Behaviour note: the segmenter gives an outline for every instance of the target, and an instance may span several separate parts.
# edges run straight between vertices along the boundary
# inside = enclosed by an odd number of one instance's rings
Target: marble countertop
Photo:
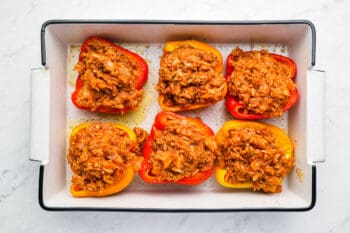
[[[350,1],[340,0],[314,0],[310,1],[296,0],[291,1],[255,0],[251,1],[205,0],[199,2],[180,0],[171,3],[161,0],[138,1],[134,0],[123,1],[113,0],[102,1],[84,0],[63,0],[59,2],[44,0],[2,0],[0,4],[0,78],[0,159],[0,232],[25,232],[29,233],[52,232],[158,232],[329,232],[336,233],[350,232],[350,182],[346,182],[350,175],[350,162],[348,145],[350,141],[350,81],[348,68],[350,59],[348,44],[350,40]],[[294,213],[242,213],[154,213],[82,212],[48,212],[41,209],[37,201],[39,165],[28,161],[29,131],[29,69],[40,66],[40,28],[42,23],[49,19],[64,19],[72,19],[84,18],[91,19],[123,19],[230,20],[289,19],[309,19],[315,24],[317,31],[317,43],[316,66],[327,71],[326,88],[326,163],[317,165],[317,203],[315,208],[308,212]]]

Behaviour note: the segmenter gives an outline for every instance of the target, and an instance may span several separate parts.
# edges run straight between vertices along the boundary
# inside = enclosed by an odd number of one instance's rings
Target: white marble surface
[[[350,165],[349,148],[350,136],[350,83],[349,70],[350,52],[349,48],[350,34],[350,1],[340,0],[311,0],[276,1],[270,0],[240,1],[218,0],[189,1],[180,0],[171,2],[163,0],[138,1],[134,0],[123,1],[113,0],[106,1],[76,0],[49,1],[39,0],[1,0],[0,8],[0,138],[0,232],[25,232],[29,233],[52,232],[166,232],[327,232],[337,233],[350,232]],[[29,138],[29,69],[40,65],[40,42],[39,33],[41,24],[46,20],[55,18],[145,19],[187,19],[222,20],[263,19],[309,19],[315,23],[317,30],[317,67],[327,70],[326,132],[327,150],[327,163],[318,165],[318,198],[316,207],[311,212],[299,213],[229,213],[211,214],[126,213],[76,212],[46,212],[40,208],[37,201],[39,164],[27,162]]]

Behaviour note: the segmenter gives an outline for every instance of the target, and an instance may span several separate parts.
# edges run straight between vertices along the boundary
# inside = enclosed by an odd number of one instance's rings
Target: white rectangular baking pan
[[[316,199],[316,168],[315,163],[324,161],[324,90],[325,72],[312,69],[315,64],[315,28],[310,21],[260,21],[226,22],[133,21],[53,20],[44,23],[41,30],[42,56],[42,68],[31,70],[31,142],[30,159],[40,161],[39,203],[45,210],[104,210],[153,211],[233,211],[308,210],[314,207]],[[70,130],[77,124],[88,121],[111,121],[121,123],[131,127],[139,126],[149,131],[155,115],[160,109],[157,103],[157,94],[153,87],[157,83],[159,63],[163,45],[168,40],[194,39],[207,42],[218,48],[225,58],[237,45],[245,49],[264,49],[291,57],[297,63],[297,73],[296,84],[301,96],[297,104],[280,118],[265,121],[285,128],[295,145],[296,166],[284,181],[282,193],[276,194],[255,193],[250,190],[236,190],[223,188],[216,183],[213,177],[203,184],[195,187],[187,187],[176,185],[146,185],[138,176],[127,189],[117,195],[101,198],[73,198],[69,191],[71,173],[66,158]],[[113,41],[137,53],[147,60],[150,71],[143,101],[139,110],[122,116],[91,113],[75,108],[69,99],[73,90],[77,74],[73,69],[78,57],[80,45],[88,36],[100,36]],[[226,112],[223,101],[205,109],[182,113],[186,115],[200,117],[216,132],[225,121],[233,118]]]

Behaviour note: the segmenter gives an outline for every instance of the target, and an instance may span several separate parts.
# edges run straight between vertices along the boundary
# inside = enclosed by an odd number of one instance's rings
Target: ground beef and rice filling
[[[87,50],[82,53],[82,60],[77,63],[75,69],[79,74],[83,83],[83,85],[77,96],[77,102],[79,106],[89,109],[93,111],[99,108],[109,108],[119,110],[127,108],[135,109],[140,103],[143,93],[143,89],[137,90],[135,83],[135,76],[137,64],[115,48],[107,43],[97,39],[92,39],[87,46]]]
[[[164,103],[167,106],[179,106],[186,107],[195,104],[211,104],[222,100],[226,94],[227,89],[225,79],[221,73],[216,71],[215,68],[218,64],[218,59],[213,53],[205,51],[188,46],[184,46],[176,49],[171,52],[165,54],[161,57],[159,75],[159,80],[156,89],[160,94],[164,95],[165,100]]]
[[[153,151],[149,159],[149,162],[151,166],[151,174],[157,177],[158,180],[165,181],[176,181],[186,177],[191,177],[202,171],[211,170],[217,154],[217,145],[214,137],[211,137],[203,133],[199,128],[192,124],[188,124],[186,120],[180,120],[175,118],[169,117],[164,130],[154,129],[154,140],[151,144]]]
[[[132,141],[127,133],[110,123],[91,123],[86,127],[81,129],[76,133],[71,136],[69,149],[67,158],[73,172],[72,180],[72,184],[84,190],[91,191],[98,191],[103,189],[110,185],[117,183],[123,176],[128,166],[133,166],[134,170],[138,170],[142,161],[142,146],[147,137],[147,132],[140,128],[135,128],[134,130],[137,136],[137,142]]]
[[[272,117],[281,116],[283,112],[283,107],[290,95],[296,88],[292,78],[293,69],[286,64],[276,61],[266,50],[245,52],[239,48],[237,48],[232,51],[232,57],[230,61],[234,69],[234,70],[228,80],[228,91],[229,95],[238,98],[239,102],[244,105],[244,114],[253,114],[264,115],[266,114]]]
[[[233,129],[229,130],[224,142],[219,146],[220,154],[217,161],[217,165],[227,171],[224,178],[226,182],[233,184],[251,182],[255,191],[260,190],[274,193],[282,191],[282,180],[289,172],[294,165],[294,158],[287,158],[282,148],[279,148],[270,129],[242,128],[243,129]]]

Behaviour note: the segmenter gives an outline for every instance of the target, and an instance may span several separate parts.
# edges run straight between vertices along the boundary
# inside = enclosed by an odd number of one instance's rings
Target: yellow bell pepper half
[[[75,197],[100,197],[107,196],[118,193],[119,192],[126,188],[132,181],[136,173],[131,165],[128,165],[125,172],[123,177],[122,178],[118,177],[118,182],[110,185],[107,187],[101,190],[95,191],[89,191],[81,188],[74,184],[71,185],[70,190],[71,194]],[[134,132],[132,130],[125,126],[113,123],[110,123],[114,126],[124,131],[128,134],[129,138],[136,143],[136,136]],[[84,123],[79,125],[74,128],[73,129],[71,133],[71,137],[76,134],[81,130],[87,127],[93,123]]]
[[[220,73],[223,71],[223,58],[219,50],[206,43],[195,40],[184,40],[182,41],[170,41],[166,43],[163,50],[164,54],[169,53],[178,48],[187,46],[191,47],[207,52],[213,53],[217,58],[217,64],[214,70]],[[178,112],[178,111],[189,110],[197,109],[205,107],[210,105],[213,103],[203,104],[193,104],[189,106],[184,107],[182,106],[167,106],[165,103],[165,96],[161,94],[160,94],[158,98],[158,101],[161,108],[165,111]],[[225,94],[227,91],[227,86],[224,92]]]
[[[216,139],[219,147],[228,135],[229,129],[241,129],[249,127],[250,128],[266,128],[270,129],[275,139],[277,146],[281,148],[285,153],[286,158],[290,159],[294,159],[294,153],[293,144],[291,140],[285,132],[281,129],[275,126],[269,124],[251,121],[237,120],[232,120],[226,122],[218,132],[216,135]],[[245,188],[252,188],[253,184],[250,182],[233,184],[226,182],[224,178],[227,170],[216,166],[214,170],[215,177],[217,181],[220,185],[225,187],[238,189]]]

